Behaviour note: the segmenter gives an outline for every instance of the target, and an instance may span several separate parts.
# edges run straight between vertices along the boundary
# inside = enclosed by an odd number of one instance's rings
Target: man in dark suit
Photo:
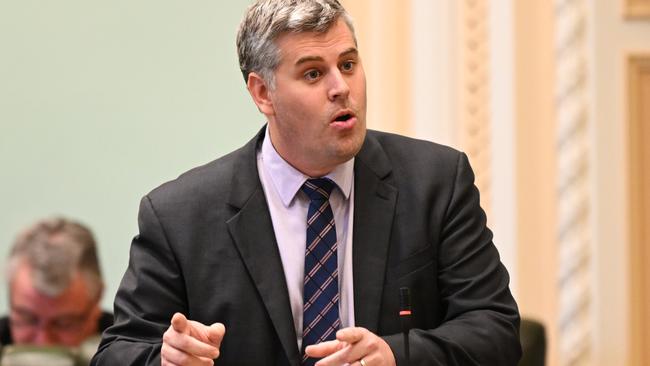
[[[139,232],[132,244],[130,261],[115,300],[115,325],[106,331],[93,365],[211,365],[215,361],[221,365],[336,365],[373,366],[406,364],[400,324],[398,288],[410,287],[413,327],[409,336],[411,365],[515,365],[520,357],[518,310],[508,288],[509,277],[493,244],[466,156],[444,146],[365,129],[366,100],[365,77],[350,18],[336,0],[260,0],[249,8],[240,27],[237,42],[241,69],[253,100],[269,122],[256,137],[239,150],[189,172],[149,193],[140,203]]]

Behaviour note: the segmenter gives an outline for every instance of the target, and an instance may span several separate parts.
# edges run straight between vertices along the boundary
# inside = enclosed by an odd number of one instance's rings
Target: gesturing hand
[[[316,363],[316,366],[338,366],[346,364],[353,366],[395,366],[396,362],[392,351],[387,343],[383,339],[364,328],[357,327],[355,328],[345,328],[338,331],[336,335],[336,340],[324,342],[314,345],[308,346],[305,351],[310,357],[325,357]]]
[[[213,359],[219,358],[219,348],[225,332],[225,328],[223,324],[217,323],[208,326],[195,321],[189,320],[181,313],[175,313],[171,320],[171,324],[163,336],[163,342],[161,350],[161,366],[201,366],[214,364]]]

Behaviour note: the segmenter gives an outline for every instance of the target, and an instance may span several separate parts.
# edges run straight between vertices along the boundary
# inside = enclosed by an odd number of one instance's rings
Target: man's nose
[[[328,96],[331,102],[337,99],[346,99],[350,92],[350,90],[348,82],[340,70],[336,69],[335,71],[330,73],[329,87]]]
[[[54,332],[53,332],[45,327],[39,329],[36,334],[33,343],[37,345],[44,346],[54,345],[57,344],[57,338]]]

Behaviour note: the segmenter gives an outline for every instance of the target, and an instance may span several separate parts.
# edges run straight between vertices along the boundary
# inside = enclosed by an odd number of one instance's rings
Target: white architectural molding
[[[491,178],[492,157],[491,152],[491,139],[492,131],[490,123],[490,62],[488,5],[486,1],[462,0],[459,6],[459,58],[459,107],[460,139],[461,147],[467,154],[474,170],[476,177],[476,184],[481,193],[481,205],[490,217],[492,197],[491,192],[492,183]]]
[[[589,144],[590,134],[590,102],[588,52],[588,14],[586,0],[555,0],[556,38],[556,107],[557,127],[556,144],[558,160],[557,169],[558,231],[557,235],[558,253],[558,334],[559,345],[558,352],[560,365],[591,365],[593,360],[592,353],[593,318],[592,313],[592,260],[590,154]]]
[[[511,274],[511,290],[516,295],[518,282],[516,274],[517,254],[516,184],[515,137],[516,126],[515,119],[514,72],[515,74],[513,0],[491,0],[489,4],[489,22],[490,64],[492,65],[490,73],[490,117],[492,129],[491,144],[492,167],[491,171],[492,187],[492,215],[490,220],[495,236],[494,240],[500,252],[502,261]]]
[[[411,62],[413,131],[416,137],[433,141],[455,147],[459,147],[457,117],[455,112],[457,75],[456,67],[455,16],[455,2],[447,1],[412,0],[411,7]]]

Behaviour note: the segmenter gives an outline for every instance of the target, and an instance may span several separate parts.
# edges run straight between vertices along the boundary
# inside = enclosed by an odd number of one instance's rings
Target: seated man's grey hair
[[[20,265],[27,264],[31,270],[33,285],[39,292],[52,297],[59,295],[67,289],[77,272],[81,274],[87,285],[90,298],[99,299],[103,287],[103,283],[99,265],[95,240],[90,230],[81,224],[59,217],[39,221],[17,236],[8,260],[7,277],[10,284],[13,279]]]
[[[294,33],[311,32],[324,33],[342,17],[354,35],[354,27],[350,16],[337,0],[259,0],[249,7],[239,27],[237,38],[237,46],[240,68],[246,82],[250,73],[254,72],[258,74],[268,83],[270,88],[274,88],[274,72],[280,62],[280,56],[278,48],[274,42],[279,36],[285,33]]]

